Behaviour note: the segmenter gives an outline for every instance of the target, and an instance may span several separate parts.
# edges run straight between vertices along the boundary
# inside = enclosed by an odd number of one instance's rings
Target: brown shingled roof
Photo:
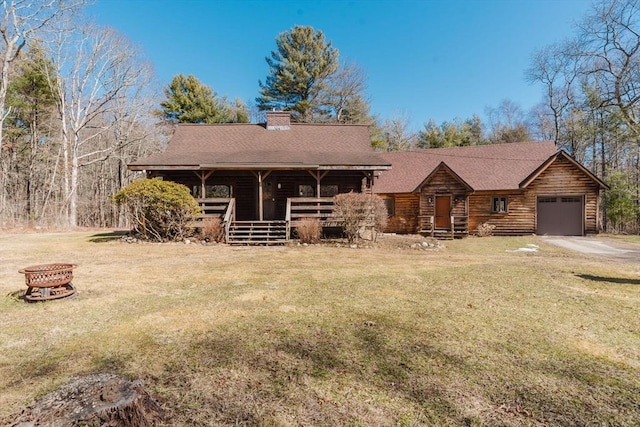
[[[451,169],[461,179],[475,191],[488,190],[505,190],[518,189],[521,182],[529,176],[544,162],[558,151],[553,141],[499,144],[449,148],[428,149],[416,151],[383,153],[383,157],[393,165],[391,170],[382,172],[374,187],[375,193],[405,193],[417,191],[429,175],[442,163]]]
[[[269,130],[262,124],[231,124],[197,125],[186,124],[178,125],[166,151],[134,162],[128,166],[132,169],[156,169],[181,167],[190,168],[270,168],[285,167],[289,168],[320,167],[364,167],[376,169],[388,169],[390,163],[372,150],[367,125],[311,124],[293,124],[286,130]]]

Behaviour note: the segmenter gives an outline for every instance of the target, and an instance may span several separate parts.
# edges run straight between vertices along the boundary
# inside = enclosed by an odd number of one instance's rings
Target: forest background
[[[552,140],[610,185],[603,199],[603,229],[613,232],[639,233],[640,227],[640,22],[640,5],[635,0],[612,0],[595,2],[589,13],[578,22],[571,37],[533,52],[530,66],[523,72],[528,80],[545,90],[543,100],[528,112],[509,99],[485,111],[486,120],[477,115],[440,122],[424,117],[424,126],[417,132],[410,131],[406,117],[379,117],[370,113],[365,72],[357,63],[342,61],[338,49],[320,29],[298,25],[276,36],[274,51],[267,53],[268,75],[256,86],[256,98],[247,102],[222,96],[187,72],[175,76],[164,88],[154,79],[153,68],[136,45],[112,29],[99,26],[87,19],[85,0],[7,0],[0,3],[0,229],[21,226],[56,228],[124,226],[122,216],[109,197],[140,175],[127,171],[126,163],[163,149],[175,123],[261,122],[265,111],[276,108],[291,111],[295,121],[370,124],[372,144],[380,152],[536,140]]]

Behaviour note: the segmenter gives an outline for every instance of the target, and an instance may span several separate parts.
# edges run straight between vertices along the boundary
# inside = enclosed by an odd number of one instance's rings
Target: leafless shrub
[[[484,222],[479,225],[477,229],[477,235],[480,237],[486,237],[491,236],[493,235],[493,231],[496,227],[496,226],[487,222]]]
[[[223,242],[225,237],[225,233],[224,226],[220,218],[204,218],[202,226],[200,232],[200,237],[204,240],[211,242]]]
[[[349,242],[352,243],[356,241],[362,228],[366,226],[372,227],[375,235],[375,230],[383,228],[386,224],[388,215],[385,203],[379,196],[363,193],[351,193],[339,194],[334,197],[335,213],[343,222],[343,228]]]
[[[302,218],[298,223],[296,227],[296,233],[299,239],[303,243],[315,243],[319,241],[321,237],[322,227],[320,221],[316,218]]]

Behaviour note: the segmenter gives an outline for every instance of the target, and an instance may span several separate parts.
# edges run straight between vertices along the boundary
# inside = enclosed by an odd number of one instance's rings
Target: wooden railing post
[[[286,212],[285,216],[286,230],[286,241],[290,240],[291,224],[291,198],[287,198]]]
[[[435,235],[435,229],[434,216],[430,216],[429,219],[431,231],[431,237],[434,237]]]
[[[454,216],[452,216],[450,217],[451,223],[451,239],[454,239],[455,227],[455,220]]]

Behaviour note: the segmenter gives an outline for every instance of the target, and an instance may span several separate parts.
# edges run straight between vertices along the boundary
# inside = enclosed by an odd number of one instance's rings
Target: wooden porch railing
[[[296,197],[287,199],[286,221],[291,225],[295,226],[301,219],[308,218],[318,219],[324,227],[338,226],[342,223],[341,219],[336,217],[334,213],[335,208],[332,197],[322,197],[318,198],[308,197]]]
[[[227,238],[229,234],[229,229],[231,222],[235,220],[235,198],[200,198],[196,199],[202,211],[202,213],[198,219],[196,227],[202,226],[202,221],[208,218],[220,218],[225,230],[225,238]]]
[[[310,218],[319,220],[322,227],[326,228],[331,227],[342,227],[344,223],[344,219],[335,213],[335,207],[333,197],[307,198],[301,197],[287,198],[287,207],[285,219],[287,224],[287,235],[289,236],[292,227],[296,227],[301,220]],[[375,232],[375,221],[372,212],[364,222],[360,224],[363,229],[370,229]]]
[[[202,219],[211,218],[219,218],[223,219],[229,209],[229,205],[233,204],[234,198],[200,198],[196,199],[202,211],[200,218]]]
[[[419,216],[420,224],[420,233],[429,235],[432,237],[444,236],[452,238],[465,236],[468,235],[468,216],[450,216],[450,222],[451,226],[446,228],[439,229],[435,227],[435,220],[434,216],[424,215]]]
[[[231,224],[235,219],[235,199],[231,198],[229,202],[228,206],[223,218],[223,222],[225,230],[225,241],[228,241],[230,230]]]

